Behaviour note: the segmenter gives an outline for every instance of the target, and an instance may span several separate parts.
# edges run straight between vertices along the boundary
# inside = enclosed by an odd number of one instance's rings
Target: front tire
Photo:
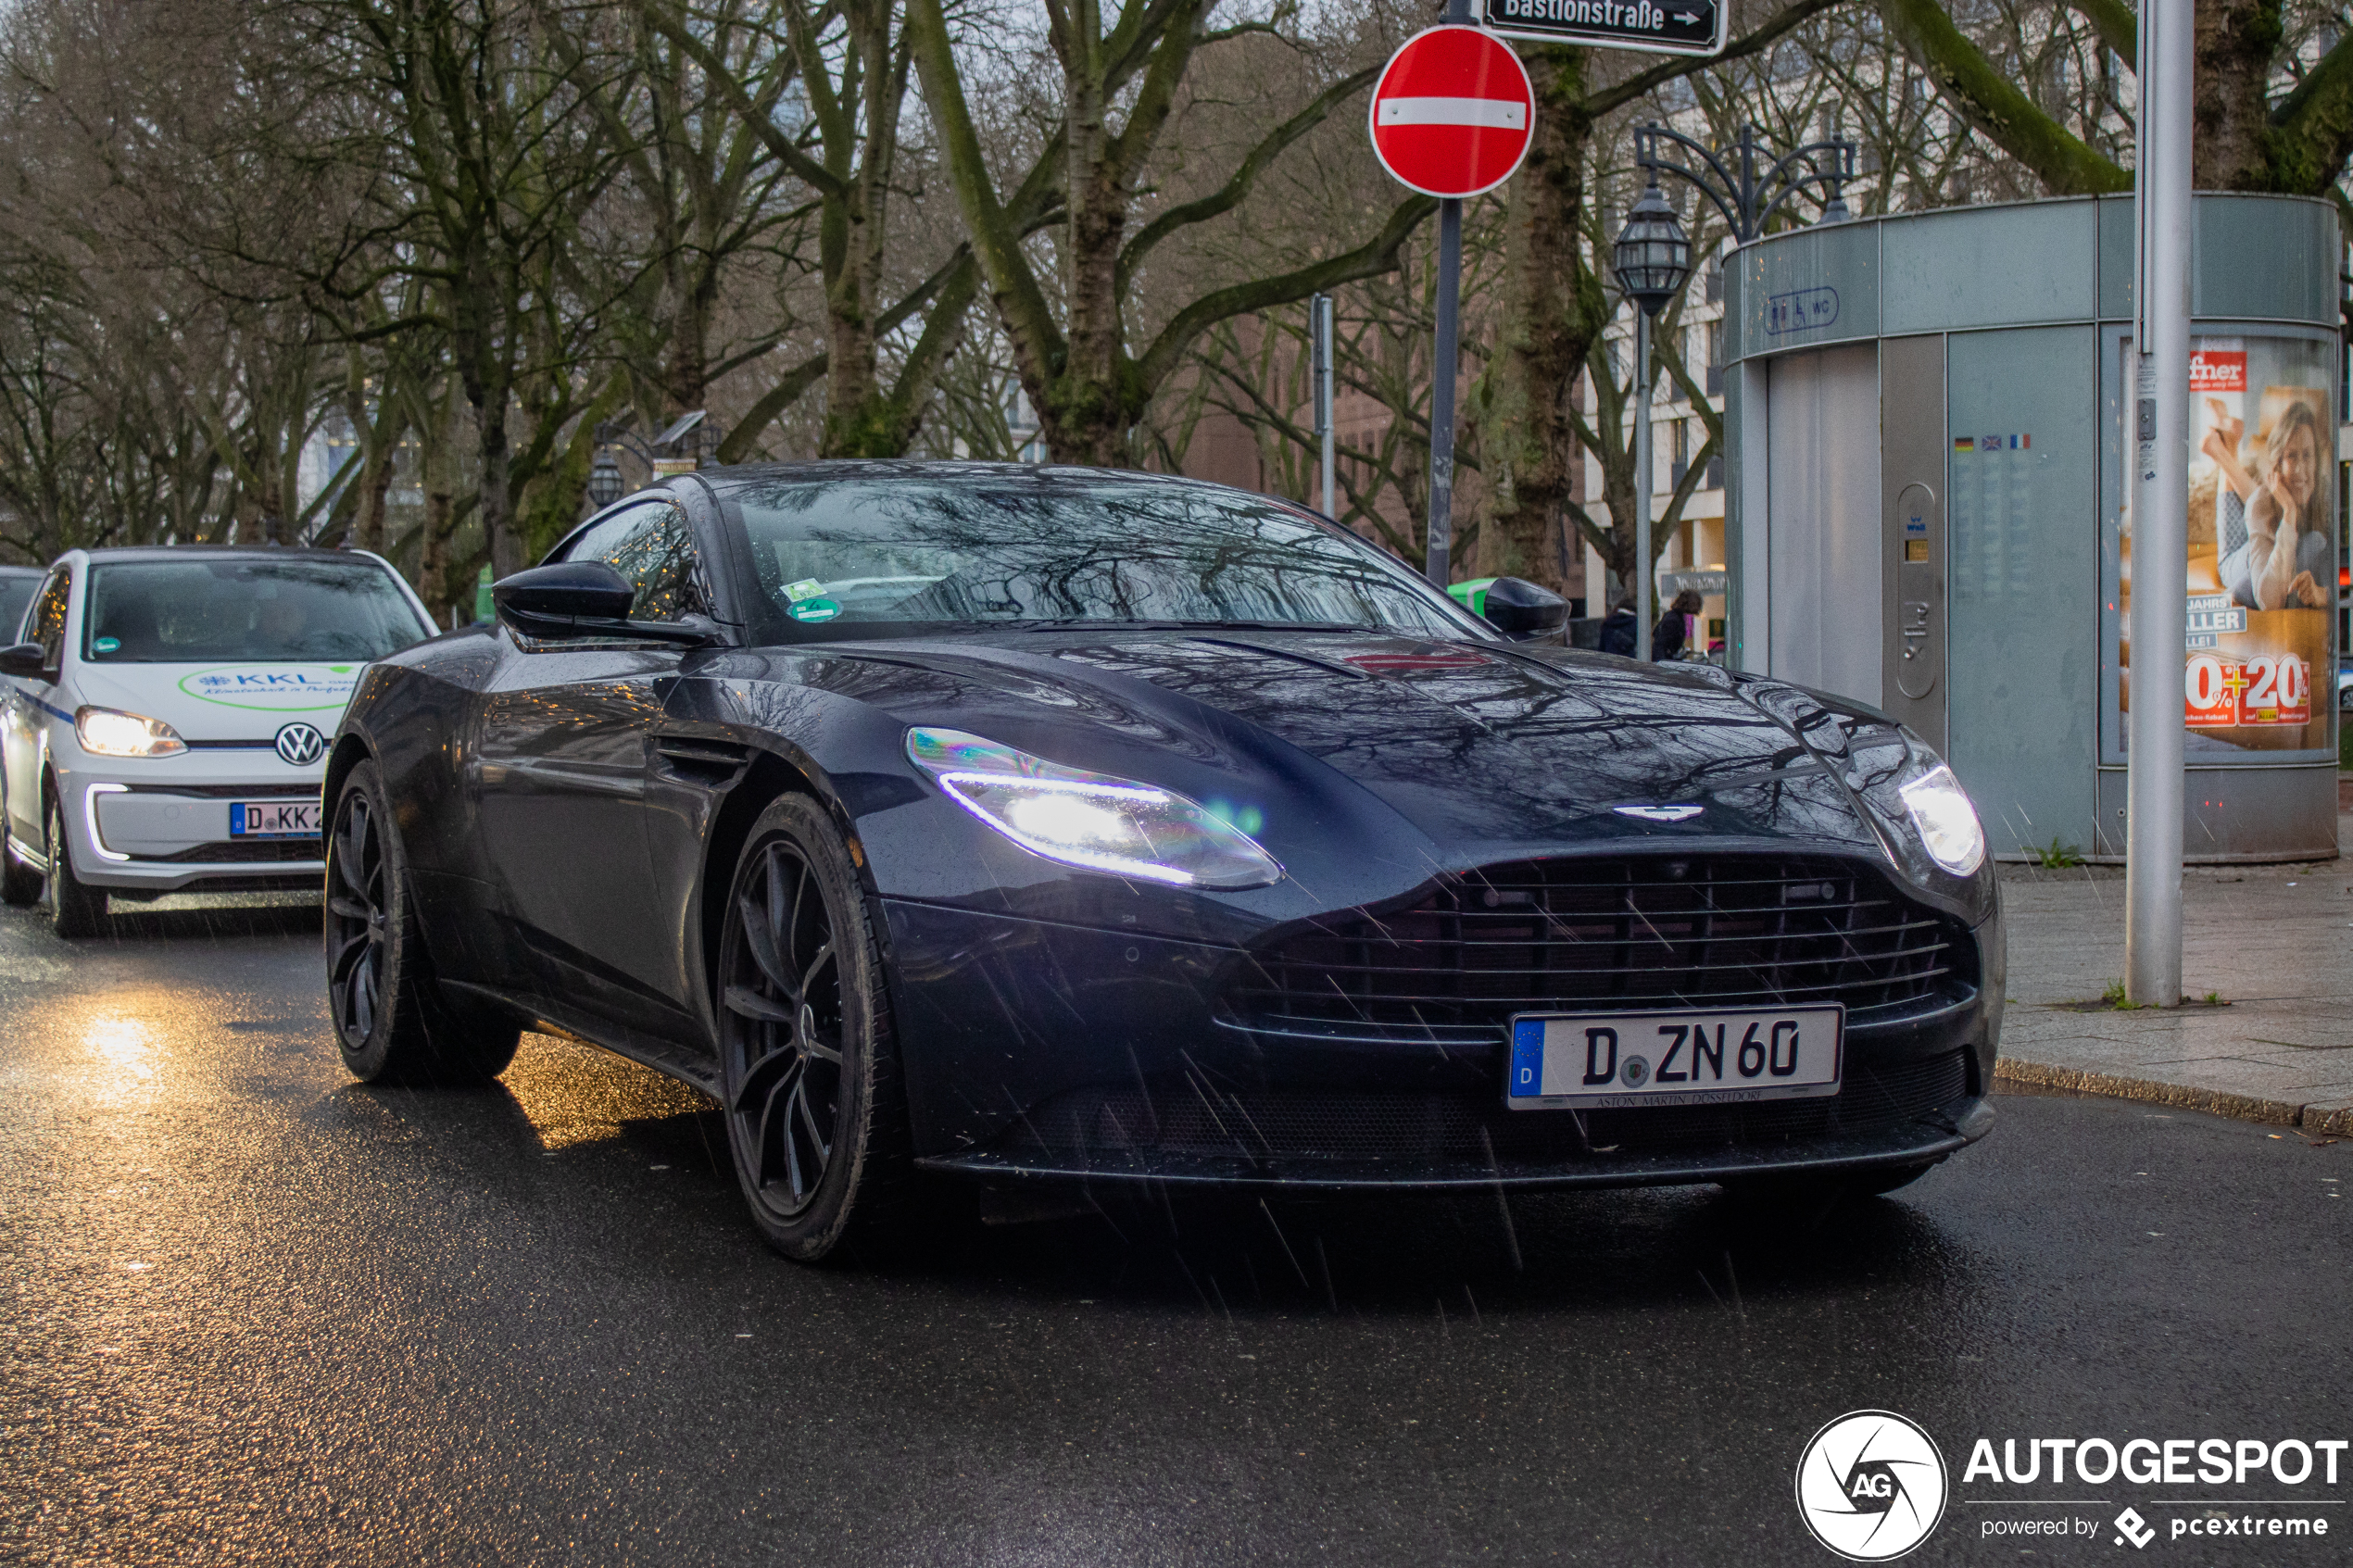
[[[84,884],[74,872],[62,803],[53,792],[46,802],[44,849],[51,866],[45,884],[50,922],[57,935],[69,940],[103,935],[109,928],[107,898],[105,891]]]
[[[909,1124],[878,943],[844,840],[820,806],[807,797],[791,794],[771,804],[753,826],[731,884],[720,950],[718,1003],[725,1120],[737,1176],[756,1224],[771,1247],[796,1261],[816,1262],[850,1236],[882,1236],[908,1224],[907,1200],[912,1181]]]
[[[431,971],[401,838],[373,762],[361,762],[346,778],[337,799],[328,847],[324,941],[331,1015],[346,1070],[364,1082],[471,1083],[493,1079],[511,1062],[520,1043],[520,1026],[492,1018],[447,996]]]

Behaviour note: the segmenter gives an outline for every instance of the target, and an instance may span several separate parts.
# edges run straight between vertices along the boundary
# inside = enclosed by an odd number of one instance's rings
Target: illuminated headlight
[[[964,732],[916,727],[907,734],[908,757],[935,779],[949,797],[1000,834],[1036,854],[1069,865],[1176,885],[1214,889],[1238,889],[1272,884],[1282,875],[1281,867],[1239,826],[1184,796],[1153,785],[1068,768]]]
[[[102,756],[150,758],[172,755],[187,750],[186,745],[170,726],[156,720],[131,713],[95,707],[81,707],[75,717],[76,736],[83,751]]]
[[[1930,856],[1941,866],[1958,876],[1973,873],[1984,860],[1986,843],[1982,828],[1971,802],[1948,766],[1942,763],[1900,787],[1900,794],[1914,826]]]

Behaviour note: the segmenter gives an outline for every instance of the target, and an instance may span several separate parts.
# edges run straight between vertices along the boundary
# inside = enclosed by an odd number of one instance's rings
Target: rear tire
[[[344,1063],[355,1076],[366,1082],[466,1084],[493,1079],[513,1060],[522,1029],[448,997],[434,976],[420,923],[402,841],[374,763],[362,761],[346,778],[336,802],[328,842],[324,943],[331,1015]]]
[[[44,848],[51,866],[45,884],[50,922],[57,935],[69,940],[100,936],[110,929],[107,893],[82,883],[73,869],[62,803],[52,792],[46,803]]]
[[[916,1221],[909,1120],[880,954],[867,904],[841,835],[816,801],[790,794],[772,803],[753,825],[730,885],[721,943],[715,1012],[719,1020],[724,1113],[734,1161],[753,1221],[771,1248],[799,1261],[817,1262],[848,1240],[904,1241]]]

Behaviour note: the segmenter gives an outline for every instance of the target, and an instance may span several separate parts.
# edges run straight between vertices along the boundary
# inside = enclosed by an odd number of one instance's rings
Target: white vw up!
[[[176,891],[317,887],[323,872],[320,788],[328,745],[364,665],[435,633],[422,603],[384,559],[359,551],[184,546],[71,551],[56,561],[24,617],[19,644],[0,651],[0,688],[5,688],[5,849],[0,851],[0,901],[31,905],[47,886],[51,918],[61,935],[94,935],[104,924],[109,897],[140,900]]]

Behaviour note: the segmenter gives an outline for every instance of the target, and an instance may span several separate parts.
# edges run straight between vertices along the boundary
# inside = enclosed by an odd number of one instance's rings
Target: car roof
[[[280,560],[362,560],[380,565],[372,557],[352,551],[296,546],[241,546],[201,545],[105,547],[83,552],[94,565],[120,562],[187,560],[195,557],[207,559],[266,561]]]
[[[6,564],[0,564],[0,577],[31,577],[37,578],[45,575],[46,568],[27,567]]]
[[[1097,489],[1106,483],[1161,488],[1175,487],[1229,490],[1233,487],[1179,475],[1133,470],[956,459],[825,459],[743,465],[698,471],[695,476],[723,496],[736,489],[780,482],[823,483],[845,480],[961,479],[972,482],[1021,483],[1041,488]],[[1254,492],[1236,492],[1279,505],[1294,505],[1278,496],[1261,495]]]

